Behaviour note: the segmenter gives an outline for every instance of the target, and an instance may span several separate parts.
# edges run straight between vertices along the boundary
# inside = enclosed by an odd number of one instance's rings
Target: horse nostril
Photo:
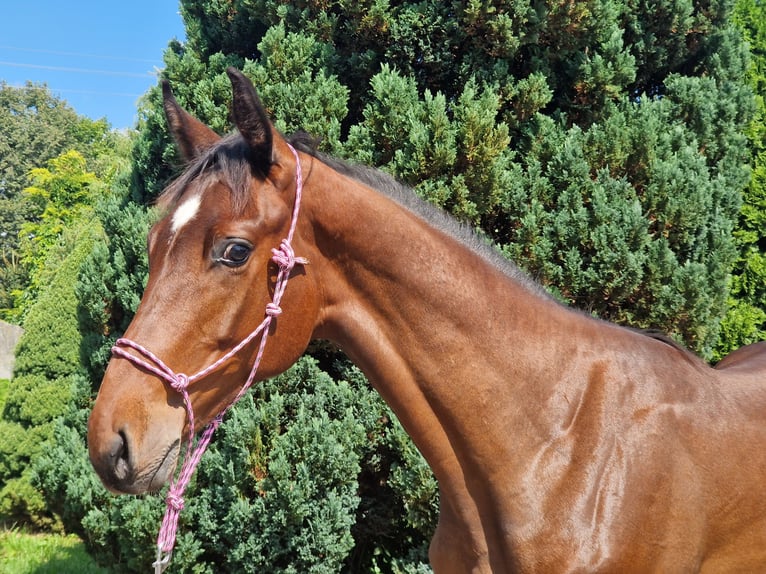
[[[117,481],[124,481],[130,476],[130,467],[128,443],[125,433],[121,429],[114,438],[109,454],[112,465],[114,476]]]

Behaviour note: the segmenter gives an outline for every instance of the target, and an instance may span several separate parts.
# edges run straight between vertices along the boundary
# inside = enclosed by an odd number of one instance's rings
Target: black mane
[[[373,189],[387,196],[437,229],[452,237],[515,280],[534,292],[548,298],[549,294],[537,283],[497,250],[488,239],[483,238],[467,224],[461,222],[442,210],[418,196],[413,189],[381,170],[363,165],[350,163],[318,152],[316,140],[305,134],[298,134],[291,139],[291,145],[317,159],[332,169]]]

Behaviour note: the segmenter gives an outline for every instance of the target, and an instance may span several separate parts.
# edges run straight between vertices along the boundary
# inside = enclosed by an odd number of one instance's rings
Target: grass
[[[75,535],[28,534],[16,529],[0,530],[0,574],[106,574],[108,570],[98,567],[85,550],[83,543]]]
[[[8,529],[0,528],[0,574],[107,574],[108,570],[99,567],[87,553],[81,540],[74,535],[30,534],[16,528]],[[9,392],[10,381],[0,378],[0,414],[3,409]]]

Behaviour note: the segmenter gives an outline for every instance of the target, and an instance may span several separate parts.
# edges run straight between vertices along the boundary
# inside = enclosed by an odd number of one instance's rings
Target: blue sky
[[[65,100],[80,114],[96,119],[105,117],[115,129],[133,127],[137,117],[136,102],[157,79],[156,70],[163,67],[162,56],[169,41],[174,38],[184,39],[184,30],[177,0],[14,0],[4,1],[0,11],[0,80],[14,86],[22,86],[28,80],[46,84],[55,95]]]

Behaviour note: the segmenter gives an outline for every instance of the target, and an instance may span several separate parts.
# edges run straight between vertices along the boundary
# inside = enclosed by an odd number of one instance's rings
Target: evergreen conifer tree
[[[751,61],[747,76],[755,94],[756,113],[747,131],[751,156],[751,179],[745,194],[735,235],[739,251],[739,256],[733,273],[728,312],[722,322],[722,334],[716,352],[717,359],[743,345],[762,340],[766,337],[766,234],[766,104],[763,99],[766,92],[766,8],[757,0],[738,0],[734,14],[734,20],[742,32],[751,49]]]
[[[32,462],[51,446],[57,419],[82,405],[73,400],[80,387],[90,388],[80,364],[80,336],[77,317],[78,303],[74,290],[79,268],[97,240],[102,239],[99,227],[81,220],[80,224],[69,229],[55,255],[57,264],[48,268],[44,287],[25,320],[25,333],[19,341],[11,388],[0,417],[0,525],[27,524],[37,528],[58,526],[58,519],[52,512],[39,489],[35,487]]]

